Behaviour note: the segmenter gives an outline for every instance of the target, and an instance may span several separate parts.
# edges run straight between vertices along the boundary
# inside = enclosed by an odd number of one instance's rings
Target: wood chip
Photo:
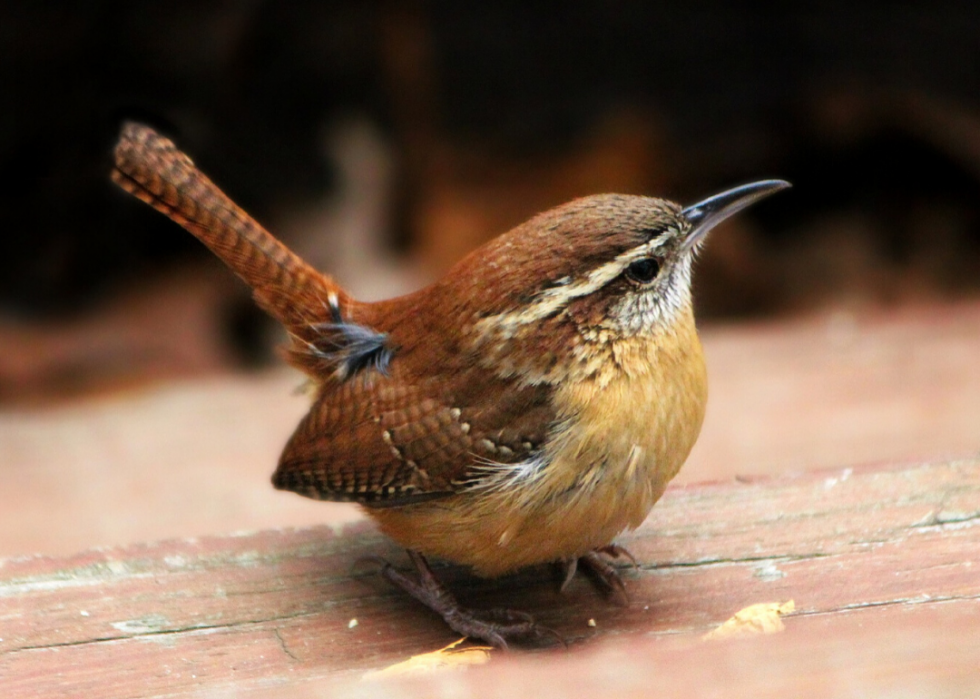
[[[794,600],[783,603],[762,603],[751,605],[742,609],[718,627],[703,636],[701,640],[720,640],[751,635],[777,633],[785,629],[784,625],[780,617],[785,614],[791,613],[795,608]]]
[[[464,648],[457,647],[467,639],[462,638],[436,651],[413,656],[407,660],[394,664],[380,670],[369,672],[364,675],[363,679],[375,679],[381,677],[427,674],[436,671],[452,669],[460,669],[474,665],[482,665],[489,661],[492,648],[485,646],[471,646]]]

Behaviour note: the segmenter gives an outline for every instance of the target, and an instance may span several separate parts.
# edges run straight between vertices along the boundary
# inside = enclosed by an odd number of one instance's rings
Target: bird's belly
[[[493,576],[534,564],[575,557],[610,543],[622,530],[638,527],[687,457],[700,430],[706,397],[703,363],[694,362],[691,376],[670,375],[675,381],[662,380],[611,382],[586,394],[562,397],[570,403],[579,402],[575,420],[553,438],[547,466],[509,481],[505,478],[491,489],[478,488],[429,503],[371,511],[384,532],[407,548],[470,566],[480,575]],[[581,386],[567,390],[581,392]]]
[[[561,492],[537,498],[509,491],[463,493],[443,500],[406,507],[372,511],[383,531],[405,547],[472,567],[480,575],[495,576],[529,565],[577,557],[609,543],[622,531],[639,525],[662,494],[668,479],[657,477],[658,464],[652,461],[645,463],[633,463],[631,473],[621,472],[590,475]]]

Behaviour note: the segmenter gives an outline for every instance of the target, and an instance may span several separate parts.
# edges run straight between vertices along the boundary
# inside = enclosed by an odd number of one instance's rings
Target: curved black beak
[[[764,180],[737,187],[715,195],[684,209],[681,214],[691,223],[692,227],[682,246],[684,250],[689,250],[702,240],[707,233],[719,223],[754,203],[778,191],[791,187],[790,183],[782,180]]]

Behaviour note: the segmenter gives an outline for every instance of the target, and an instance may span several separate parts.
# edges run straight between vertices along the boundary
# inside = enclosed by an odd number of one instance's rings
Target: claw
[[[603,557],[603,555],[613,558],[625,557],[629,559],[634,568],[639,568],[639,564],[635,557],[626,549],[616,544],[611,544],[597,549],[577,558],[567,560],[560,562],[564,567],[564,578],[559,591],[564,591],[578,570],[583,568],[596,585],[604,593],[613,598],[622,606],[628,606],[629,598],[625,585],[616,567]]]
[[[396,569],[384,560],[379,573],[392,583],[441,616],[453,630],[465,636],[481,639],[500,649],[508,649],[508,640],[527,638],[541,638],[551,636],[567,647],[565,640],[555,630],[537,625],[531,616],[521,611],[504,609],[494,609],[486,611],[472,610],[462,607],[451,593],[438,581],[425,558],[417,552],[407,551],[419,575],[417,580]]]
[[[634,569],[639,569],[639,563],[637,560],[629,550],[617,544],[610,544],[597,549],[596,552],[605,554],[613,558],[618,558],[621,556],[629,559]]]
[[[564,593],[566,589],[574,577],[578,569],[578,558],[573,558],[562,561],[560,565],[564,566],[564,572],[563,579],[558,592]]]

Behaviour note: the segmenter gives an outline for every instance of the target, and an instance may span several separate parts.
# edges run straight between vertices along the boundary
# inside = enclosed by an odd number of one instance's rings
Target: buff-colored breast
[[[442,500],[399,508],[369,510],[384,532],[405,547],[472,567],[480,575],[495,576],[528,565],[575,557],[610,543],[623,530],[638,527],[690,453],[702,425],[707,395],[706,373],[701,348],[689,309],[670,329],[655,336],[618,341],[603,371],[584,380],[569,381],[557,388],[554,398],[562,426],[545,445],[548,463],[544,468],[522,472],[488,489],[475,489]]]

